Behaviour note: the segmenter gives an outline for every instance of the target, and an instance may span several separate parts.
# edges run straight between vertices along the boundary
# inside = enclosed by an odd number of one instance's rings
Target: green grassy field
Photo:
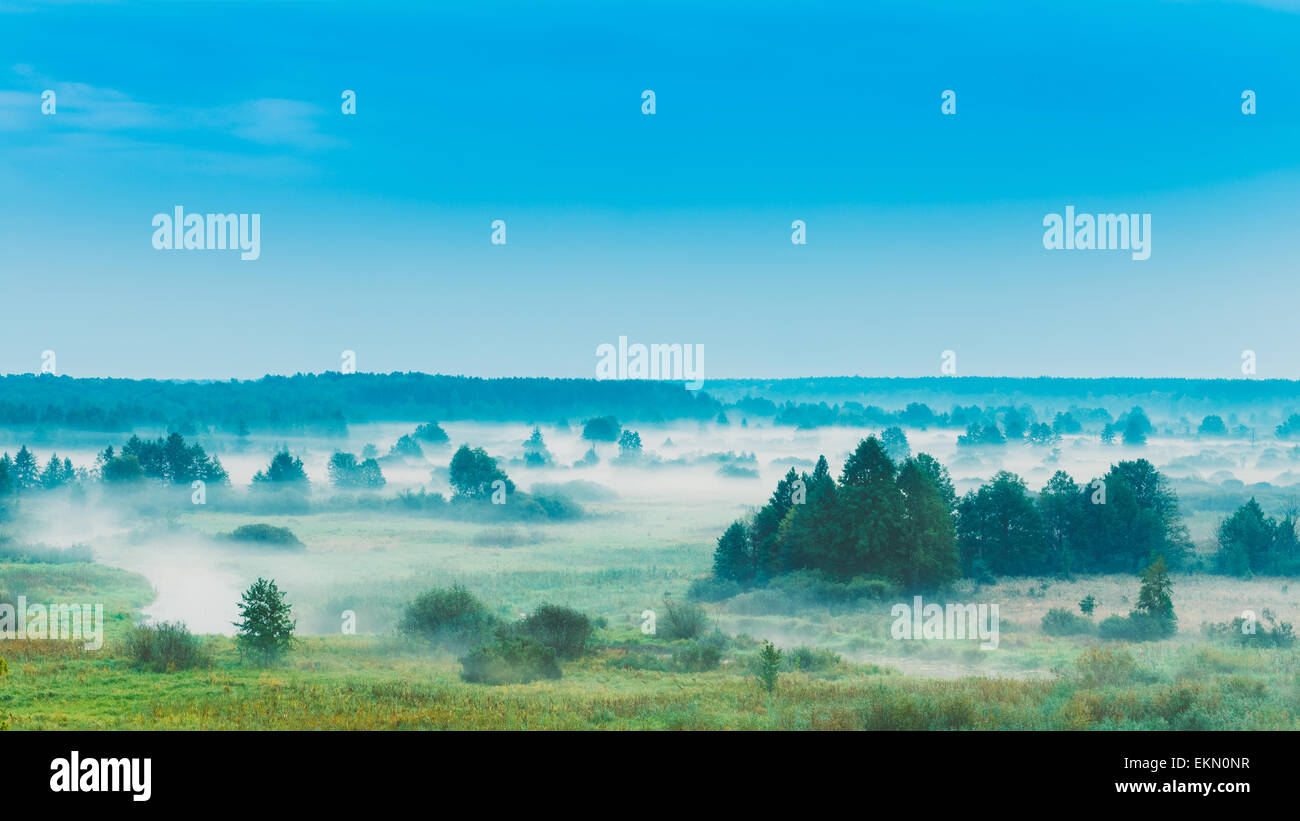
[[[281,665],[263,669],[242,663],[232,638],[205,636],[213,663],[206,669],[151,674],[134,669],[120,642],[137,609],[152,598],[148,583],[136,574],[93,565],[0,564],[0,579],[55,601],[96,595],[108,606],[107,642],[100,651],[86,651],[74,642],[25,640],[0,643],[7,670],[0,681],[0,723],[17,729],[1300,729],[1300,651],[1209,644],[1190,636],[1142,645],[1047,637],[1027,629],[1003,637],[1012,646],[987,654],[970,645],[924,648],[942,663],[986,665],[982,674],[940,678],[904,675],[884,664],[842,662],[814,672],[784,671],[773,694],[764,692],[749,669],[756,643],[746,638],[728,640],[721,667],[701,674],[629,668],[628,657],[664,657],[676,646],[617,624],[598,632],[595,652],[564,664],[563,679],[519,685],[490,686],[461,682],[456,657],[383,634],[303,637]],[[1001,675],[997,666],[1051,669],[1041,677]],[[1034,604],[1051,605],[1051,583]]]

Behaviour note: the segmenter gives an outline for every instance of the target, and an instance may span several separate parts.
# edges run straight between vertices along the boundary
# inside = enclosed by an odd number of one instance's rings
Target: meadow
[[[1041,620],[1052,607],[1074,611],[1087,595],[1099,602],[1093,621],[1131,609],[1139,588],[1135,576],[1005,577],[984,585],[965,578],[943,594],[951,600],[996,603],[1001,611],[998,649],[981,651],[977,641],[897,641],[890,634],[892,599],[843,602],[812,601],[774,587],[702,603],[709,624],[699,639],[673,641],[643,632],[647,614],[688,599],[692,582],[708,575],[717,538],[726,524],[762,502],[781,473],[823,452],[839,459],[865,432],[851,429],[821,432],[692,424],[641,430],[646,444],[668,464],[627,468],[608,458],[589,468],[570,467],[589,446],[564,428],[543,428],[555,458],[551,467],[532,469],[501,459],[521,487],[567,486],[585,513],[573,521],[480,522],[330,503],[330,491],[318,480],[310,509],[284,514],[155,501],[148,515],[96,495],[31,497],[9,531],[28,541],[91,548],[94,562],[0,561],[0,596],[25,594],[29,601],[101,601],[108,613],[105,648],[89,652],[68,641],[1,641],[0,722],[21,729],[1300,729],[1300,649],[1240,646],[1203,636],[1201,624],[1229,622],[1245,609],[1271,611],[1290,622],[1300,610],[1297,580],[1175,573],[1173,596],[1181,630],[1172,639],[1139,644],[1043,634]],[[464,584],[502,620],[517,618],[545,602],[571,607],[599,620],[590,654],[563,663],[563,678],[494,686],[463,682],[458,654],[412,641],[395,630],[404,607],[423,590]],[[295,610],[298,640],[283,662],[267,668],[245,663],[231,637],[239,593],[256,577],[275,578]],[[348,441],[301,439],[215,443],[237,489],[282,445],[302,454],[314,481],[332,449],[396,440],[410,425],[355,426]],[[200,637],[212,663],[201,668],[152,673],[135,668],[122,639],[133,622],[182,620]],[[1002,460],[1037,478],[1062,465],[1085,477],[1115,457],[1082,438],[1051,457],[1021,449]],[[448,451],[428,451],[422,459],[387,462],[388,494],[407,487],[444,492]],[[908,431],[914,446],[953,460],[959,491],[988,476],[994,464],[955,452],[943,433]],[[483,442],[495,454],[515,452],[528,429],[515,425],[446,425],[454,441]],[[304,544],[298,551],[229,543],[222,536],[251,522],[287,528]],[[764,639],[785,650],[786,662],[773,693],[763,691],[753,670]],[[703,641],[720,650],[717,668],[696,672],[673,667],[674,654]],[[1209,552],[1216,514],[1192,509],[1187,517],[1198,552]],[[712,453],[747,454],[753,475],[720,472]],[[1205,445],[1171,440],[1148,447],[1172,461]],[[356,635],[341,632],[346,611],[355,615]]]

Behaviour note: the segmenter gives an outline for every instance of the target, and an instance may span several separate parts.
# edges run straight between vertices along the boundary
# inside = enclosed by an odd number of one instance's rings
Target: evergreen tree
[[[539,427],[534,427],[533,431],[524,444],[524,462],[531,467],[543,467],[551,463],[551,455],[545,444],[542,434]]]
[[[718,540],[714,556],[713,573],[718,579],[731,580],[746,583],[754,579],[754,569],[746,530],[740,520],[732,523]]]
[[[276,453],[266,470],[257,472],[252,479],[255,484],[271,484],[297,486],[306,486],[309,482],[301,459],[290,455],[286,450]]]
[[[926,470],[915,460],[908,459],[900,469],[898,484],[903,498],[901,532],[905,555],[897,576],[908,589],[936,587],[948,583],[961,575],[955,540],[954,522],[946,501]]]
[[[20,491],[37,487],[39,483],[40,473],[39,465],[34,455],[24,445],[20,449],[13,460],[12,473],[16,489]]]
[[[1237,576],[1264,572],[1270,561],[1277,530],[1277,523],[1266,515],[1252,496],[1249,501],[1222,522],[1217,529],[1219,551],[1216,557],[1216,564],[1220,572]]]
[[[239,609],[240,620],[233,623],[237,630],[236,639],[242,654],[250,655],[259,663],[270,663],[278,660],[291,645],[295,622],[291,615],[291,607],[284,600],[284,593],[280,591],[273,580],[266,580],[259,577],[242,595]]]
[[[1157,620],[1164,628],[1166,636],[1176,632],[1177,618],[1175,614],[1171,596],[1172,582],[1168,575],[1168,570],[1164,557],[1160,556],[1144,570],[1136,608],[1139,613],[1143,613]]]

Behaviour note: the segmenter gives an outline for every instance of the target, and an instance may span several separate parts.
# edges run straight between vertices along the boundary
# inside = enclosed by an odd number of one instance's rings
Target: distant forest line
[[[1118,412],[1140,404],[1153,419],[1200,421],[1202,413],[1242,413],[1245,421],[1270,427],[1300,407],[1300,381],[1251,379],[930,377],[910,378],[829,377],[706,381],[706,390],[691,392],[678,382],[542,378],[483,378],[416,373],[346,374],[333,372],[223,381],[142,380],[23,374],[0,376],[0,425],[57,427],[118,432],[149,424],[187,432],[209,428],[236,433],[252,428],[305,428],[313,432],[342,434],[350,423],[428,419],[555,423],[608,414],[645,423],[688,420],[721,421],[738,413],[799,426],[911,424],[964,428],[974,417],[961,402],[984,402],[988,407],[1107,408]]]

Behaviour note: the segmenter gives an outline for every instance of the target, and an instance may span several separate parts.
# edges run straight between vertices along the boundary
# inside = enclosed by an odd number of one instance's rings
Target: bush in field
[[[290,529],[261,523],[240,526],[223,537],[229,540],[234,541],[266,544],[278,546],[300,548],[303,544]]]
[[[829,649],[800,646],[784,654],[784,662],[783,669],[790,671],[814,672],[829,669],[838,665],[841,661],[840,656]]]
[[[561,675],[554,649],[526,636],[503,633],[490,642],[475,646],[461,659],[463,679],[468,682],[498,685],[516,683],[526,683],[540,679],[559,679]]]
[[[1088,648],[1076,659],[1075,666],[1078,678],[1085,687],[1099,687],[1124,685],[1131,681],[1136,670],[1135,660],[1127,649],[1119,648]]]
[[[1209,638],[1231,641],[1244,646],[1277,647],[1290,647],[1295,643],[1295,637],[1292,624],[1278,621],[1270,609],[1264,609],[1258,622],[1240,617],[1235,618],[1229,623],[1205,624],[1202,629]]]
[[[863,575],[840,581],[821,570],[798,570],[773,578],[768,587],[782,591],[803,602],[811,604],[844,603],[884,600],[896,597],[900,591],[900,586],[889,580]]]
[[[199,638],[190,633],[183,622],[165,622],[155,625],[137,625],[128,632],[125,641],[126,654],[131,658],[133,666],[160,673],[205,667],[210,664],[210,659]]]
[[[656,635],[661,638],[670,640],[679,639],[695,639],[706,629],[708,618],[705,610],[697,604],[679,603],[664,599],[664,615],[656,621]]]
[[[1041,624],[1042,632],[1047,635],[1058,636],[1092,634],[1096,629],[1091,619],[1074,613],[1064,608],[1052,608],[1043,618]]]
[[[693,642],[677,650],[673,656],[673,663],[680,670],[684,672],[706,672],[717,668],[721,662],[721,650],[714,644],[706,642]]]
[[[1137,641],[1153,641],[1170,637],[1177,632],[1177,618],[1174,611],[1170,592],[1172,585],[1163,556],[1158,558],[1144,571],[1137,604],[1127,617],[1113,615],[1102,621],[1098,628],[1103,639]]]
[[[1135,610],[1126,616],[1112,615],[1103,620],[1098,626],[1099,636],[1104,639],[1136,642],[1157,641],[1170,636],[1168,623],[1156,616]]]
[[[560,659],[578,658],[585,653],[593,631],[592,621],[584,614],[570,608],[543,603],[516,626],[518,633],[533,639],[553,649]]]
[[[694,580],[688,588],[687,597],[690,601],[701,602],[716,602],[731,598],[743,592],[744,588],[736,581],[729,579],[721,579],[711,576]]]
[[[259,663],[270,663],[278,660],[291,646],[295,622],[291,616],[291,607],[284,600],[284,593],[278,589],[274,581],[258,578],[242,596],[242,601],[238,604],[240,620],[233,624],[237,629],[236,640],[243,654],[251,655]]]
[[[420,594],[407,607],[398,625],[401,632],[421,638],[434,644],[461,650],[482,642],[490,636],[496,624],[496,620],[473,594],[459,584],[449,589],[435,588]]]

